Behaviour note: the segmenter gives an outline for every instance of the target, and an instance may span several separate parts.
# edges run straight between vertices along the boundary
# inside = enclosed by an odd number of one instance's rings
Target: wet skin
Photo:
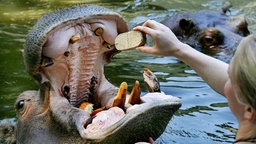
[[[132,143],[140,141],[148,141],[149,136],[155,139],[161,135],[174,113],[178,110],[181,105],[180,99],[160,92],[159,84],[152,72],[145,70],[144,75],[145,81],[150,87],[150,93],[142,97],[138,81],[134,82],[134,87],[130,95],[127,91],[127,85],[124,81],[119,88],[111,84],[104,76],[104,65],[110,62],[112,56],[119,52],[115,48],[114,43],[115,37],[119,34],[128,31],[126,23],[120,15],[107,9],[93,5],[80,5],[75,7],[60,10],[50,13],[44,16],[37,22],[28,35],[25,43],[24,56],[27,71],[39,82],[39,91],[25,91],[17,98],[16,105],[18,118],[16,135],[17,139],[17,143],[107,143]],[[92,116],[90,112],[78,107],[85,102],[93,104],[93,111],[102,108],[100,112]]]
[[[174,33],[182,42],[186,43],[202,52],[212,55],[215,55],[222,52],[225,56],[220,56],[216,58],[226,61],[229,61],[235,49],[238,45],[242,38],[250,33],[248,29],[248,25],[246,19],[242,17],[229,18],[228,14],[226,14],[231,5],[227,4],[222,6],[222,11],[215,11],[205,10],[194,12],[187,12],[169,17],[162,21],[162,23],[171,29]],[[227,56],[228,54],[228,58],[224,58]]]

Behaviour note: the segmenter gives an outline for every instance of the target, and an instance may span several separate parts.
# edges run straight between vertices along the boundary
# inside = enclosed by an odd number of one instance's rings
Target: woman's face
[[[225,95],[228,101],[229,106],[234,115],[237,117],[238,121],[240,121],[242,119],[244,110],[244,105],[238,102],[237,98],[236,94],[237,95],[234,88],[235,82],[233,77],[232,79],[233,73],[232,75],[233,69],[233,64],[235,64],[234,60],[232,58],[232,60],[229,66],[228,71],[228,76],[229,76],[228,80],[225,85],[224,90]]]

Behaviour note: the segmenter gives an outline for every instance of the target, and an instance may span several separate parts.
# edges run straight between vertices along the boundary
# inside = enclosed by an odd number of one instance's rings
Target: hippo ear
[[[195,25],[191,19],[181,19],[179,23],[180,28],[187,32],[189,32],[194,26],[195,28]]]
[[[222,7],[221,8],[223,13],[226,13],[227,11],[230,12],[230,9],[232,6],[231,2],[227,1],[225,1],[222,5]]]
[[[236,32],[242,36],[246,36],[250,34],[249,30],[248,29],[248,24],[245,18],[243,17],[236,17],[228,20],[228,24],[232,27],[236,29]]]

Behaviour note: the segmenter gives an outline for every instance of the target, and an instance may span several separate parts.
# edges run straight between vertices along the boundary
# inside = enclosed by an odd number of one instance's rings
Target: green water
[[[235,136],[235,130],[237,126],[236,120],[230,111],[224,98],[215,92],[196,75],[194,71],[173,57],[160,57],[139,53],[135,50],[118,54],[113,58],[112,63],[105,68],[105,74],[111,83],[117,86],[122,82],[125,81],[131,86],[136,79],[143,83],[142,74],[142,70],[145,66],[155,72],[161,82],[161,88],[165,93],[180,97],[183,102],[181,109],[171,121],[163,134],[156,142],[159,143],[230,143]],[[26,1],[18,0],[0,0],[0,96],[0,120],[11,119],[15,119],[15,110],[14,103],[18,95],[25,90],[38,89],[37,85],[33,79],[29,77],[24,68],[22,53],[24,41],[27,33],[40,16],[52,10],[81,3],[96,4],[103,6],[118,12],[126,19],[131,28],[142,23],[148,19],[154,19],[159,21],[171,15],[185,11],[193,11],[205,9],[218,10],[223,1],[215,0],[188,0],[184,1],[180,0],[121,0],[95,0],[75,1],[65,0],[61,1],[53,0],[30,0]],[[232,0],[233,6],[229,14],[231,17],[240,16],[246,16],[249,23],[249,28],[251,32],[256,32],[256,20],[255,16],[256,2],[249,0],[239,1],[241,0]],[[146,86],[142,85],[143,92],[146,92]]]

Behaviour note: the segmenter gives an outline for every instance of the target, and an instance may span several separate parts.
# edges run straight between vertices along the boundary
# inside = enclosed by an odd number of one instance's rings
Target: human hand
[[[132,29],[135,30],[140,31],[145,33],[151,36],[154,42],[154,45],[152,46],[142,46],[137,48],[137,50],[138,50],[145,53],[153,54],[163,56],[175,56],[175,53],[180,50],[179,49],[180,45],[183,44],[183,43],[179,41],[175,35],[169,28],[164,25],[153,20],[147,20],[142,26],[138,26]]]

